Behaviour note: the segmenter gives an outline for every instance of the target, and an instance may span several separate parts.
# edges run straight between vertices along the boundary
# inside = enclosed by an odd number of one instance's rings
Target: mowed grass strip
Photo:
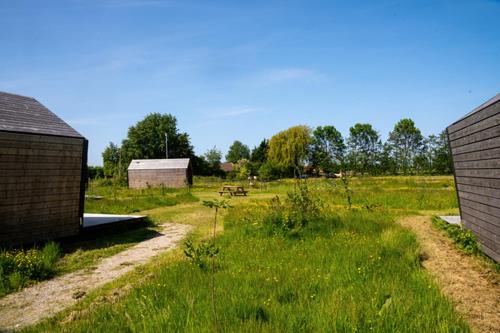
[[[159,268],[147,283],[134,289],[118,302],[91,307],[75,319],[60,322],[48,321],[26,331],[77,332],[109,332],[114,331],[147,332],[173,331],[180,332],[358,332],[470,332],[468,326],[454,311],[452,306],[420,265],[420,249],[413,235],[392,222],[392,217],[387,212],[349,211],[330,213],[290,236],[272,232],[261,223],[262,208],[257,204],[248,204],[246,208],[232,209],[225,218],[225,232],[216,239],[221,251],[217,259],[216,285],[217,305],[217,321],[213,315],[210,296],[210,274],[187,261],[181,261]]]

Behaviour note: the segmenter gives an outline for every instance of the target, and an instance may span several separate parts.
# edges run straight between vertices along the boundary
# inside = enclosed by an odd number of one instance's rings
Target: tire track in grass
[[[136,267],[147,262],[152,257],[162,252],[173,249],[193,228],[191,225],[167,223],[162,225],[162,231],[157,235],[111,257],[105,258],[93,269],[84,269],[71,273],[40,283],[16,293],[10,294],[0,300],[0,331],[7,331],[16,330],[36,323],[45,318],[50,317],[72,305],[91,291],[115,279],[132,270]]]
[[[463,315],[472,327],[474,331],[491,333],[500,331],[500,290],[498,274],[494,272],[485,265],[481,265],[476,258],[463,254],[439,231],[432,226],[431,218],[427,216],[413,216],[400,219],[398,223],[414,232],[422,246],[423,260],[422,265],[436,278],[444,294],[450,298],[454,304],[457,311]]]

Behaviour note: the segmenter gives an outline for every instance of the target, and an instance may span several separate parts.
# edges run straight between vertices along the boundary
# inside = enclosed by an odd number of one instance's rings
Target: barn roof
[[[169,169],[185,169],[189,167],[190,159],[188,158],[181,158],[177,159],[150,159],[132,160],[127,170],[148,170]]]
[[[0,131],[18,132],[59,136],[84,138],[80,134],[47,108],[33,98],[2,92],[0,92]]]

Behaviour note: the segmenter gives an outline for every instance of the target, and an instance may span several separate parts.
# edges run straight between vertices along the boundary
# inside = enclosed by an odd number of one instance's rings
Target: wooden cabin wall
[[[174,188],[186,186],[187,178],[187,169],[183,168],[184,169],[169,169],[147,170],[128,170],[128,180],[130,188],[147,188],[148,186],[155,187],[165,186],[166,187],[172,187]]]
[[[81,138],[74,138],[20,133],[0,132],[0,243],[4,244],[13,245],[63,237],[77,234],[80,229],[80,218],[83,210],[81,196],[83,157],[86,153],[84,146],[85,140]]]
[[[447,132],[453,159],[456,186],[458,195],[462,222],[464,227],[474,232],[485,253],[500,263],[500,100],[448,126]]]

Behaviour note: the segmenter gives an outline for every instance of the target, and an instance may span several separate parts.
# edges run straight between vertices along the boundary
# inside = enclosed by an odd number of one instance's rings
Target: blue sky
[[[425,135],[439,132],[452,122],[500,91],[500,0],[411,1],[200,1],[120,0],[17,1],[0,0],[0,90],[35,97],[89,139],[89,164],[101,165],[101,152],[110,141],[118,143],[126,136],[127,128],[151,112],[170,113],[177,117],[180,130],[188,133],[197,153],[201,154],[215,145],[224,152],[236,138],[251,146],[294,124],[334,125],[345,135],[355,122],[369,122],[385,137],[399,119],[411,116]]]

